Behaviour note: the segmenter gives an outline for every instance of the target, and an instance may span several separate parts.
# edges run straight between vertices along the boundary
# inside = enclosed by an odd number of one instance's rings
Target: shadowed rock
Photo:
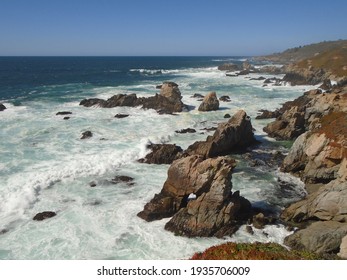
[[[174,144],[151,144],[146,147],[152,150],[151,151],[151,152],[145,156],[145,158],[139,160],[139,162],[143,163],[154,164],[170,164],[176,159],[180,157],[183,151],[181,147]]]
[[[39,213],[34,216],[32,220],[41,221],[45,219],[51,218],[57,215],[55,214],[57,213],[50,211],[45,211],[40,213]]]
[[[0,105],[0,111],[4,111],[6,109],[5,104],[4,106],[1,102]]]

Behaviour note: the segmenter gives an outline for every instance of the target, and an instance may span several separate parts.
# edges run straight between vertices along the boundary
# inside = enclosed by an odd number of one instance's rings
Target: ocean
[[[245,242],[261,241],[283,243],[283,239],[291,233],[282,225],[266,226],[264,230],[256,230],[252,236],[243,226],[233,236],[222,239],[212,238],[189,238],[177,236],[163,229],[168,219],[147,223],[136,215],[153,196],[160,191],[166,178],[169,165],[150,165],[136,162],[147,154],[147,143],[175,143],[184,149],[197,140],[202,140],[214,133],[203,130],[226,120],[223,116],[243,109],[251,116],[256,138],[263,143],[258,149],[279,150],[285,154],[292,143],[276,141],[267,137],[262,129],[270,120],[255,120],[259,109],[275,110],[282,104],[299,96],[310,87],[304,86],[263,86],[263,81],[250,80],[251,77],[273,77],[273,75],[251,74],[246,76],[228,77],[216,67],[227,62],[242,63],[247,57],[0,57],[0,102],[8,108],[0,113],[0,259],[185,259],[208,247],[228,241]],[[276,170],[250,166],[241,155],[234,155],[239,163],[233,174],[233,190],[238,190],[255,205],[265,205],[279,209],[288,203],[303,196],[305,191],[301,182],[295,178]],[[151,96],[158,92],[156,87],[165,81],[172,81],[178,84],[183,97],[182,101],[189,106],[190,110],[176,115],[159,115],[153,110],[126,107],[108,108],[86,108],[78,105],[82,99],[95,97],[106,99],[118,93],[126,94],[135,93],[139,96]],[[219,97],[229,95],[232,102],[220,102],[220,110],[212,112],[199,112],[197,108],[201,102],[191,96],[196,93],[204,95],[213,90]],[[55,217],[39,222],[33,220],[35,214],[44,211],[53,211],[57,213]],[[123,183],[113,184],[111,179],[124,174],[134,178],[134,185]],[[278,178],[294,185],[292,189],[283,191],[278,182]],[[197,133],[179,134],[174,131],[190,127],[196,129]],[[81,134],[87,130],[93,131],[93,138],[81,140]],[[61,111],[73,112],[68,120],[56,113]],[[130,114],[126,119],[113,118],[117,114]],[[90,187],[91,182],[96,183],[96,187]]]

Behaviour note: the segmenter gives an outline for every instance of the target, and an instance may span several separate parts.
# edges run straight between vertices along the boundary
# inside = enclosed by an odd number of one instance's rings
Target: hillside
[[[311,66],[315,68],[324,68],[328,72],[336,76],[340,77],[347,76],[347,45],[342,47],[337,48],[320,53],[310,58],[304,59],[298,62],[297,65],[300,68],[308,68]]]
[[[275,63],[286,64],[293,63],[310,58],[323,53],[332,51],[338,49],[347,48],[347,40],[339,40],[337,41],[326,41],[318,43],[302,46],[297,47],[286,50],[280,53],[276,53],[269,55],[265,56],[261,56],[254,58],[257,60],[267,60]]]

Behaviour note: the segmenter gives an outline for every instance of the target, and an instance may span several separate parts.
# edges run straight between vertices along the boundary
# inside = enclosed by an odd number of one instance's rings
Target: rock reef
[[[87,99],[82,100],[80,103],[81,106],[89,107],[98,106],[96,107],[109,108],[126,106],[129,107],[141,107],[145,109],[153,109],[160,113],[167,114],[171,114],[177,112],[181,112],[186,109],[186,107],[181,100],[182,96],[177,84],[172,82],[164,82],[160,89],[160,93],[150,97],[139,97],[135,94],[117,94],[106,100],[97,98]]]

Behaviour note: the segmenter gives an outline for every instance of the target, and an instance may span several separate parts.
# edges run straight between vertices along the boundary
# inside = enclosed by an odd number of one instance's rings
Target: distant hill
[[[274,63],[284,64],[288,64],[311,58],[320,54],[339,49],[346,48],[347,46],[347,40],[339,40],[337,41],[326,41],[318,43],[292,48],[280,53],[275,53],[270,55],[257,57],[254,59],[259,60],[266,60],[270,61]]]

